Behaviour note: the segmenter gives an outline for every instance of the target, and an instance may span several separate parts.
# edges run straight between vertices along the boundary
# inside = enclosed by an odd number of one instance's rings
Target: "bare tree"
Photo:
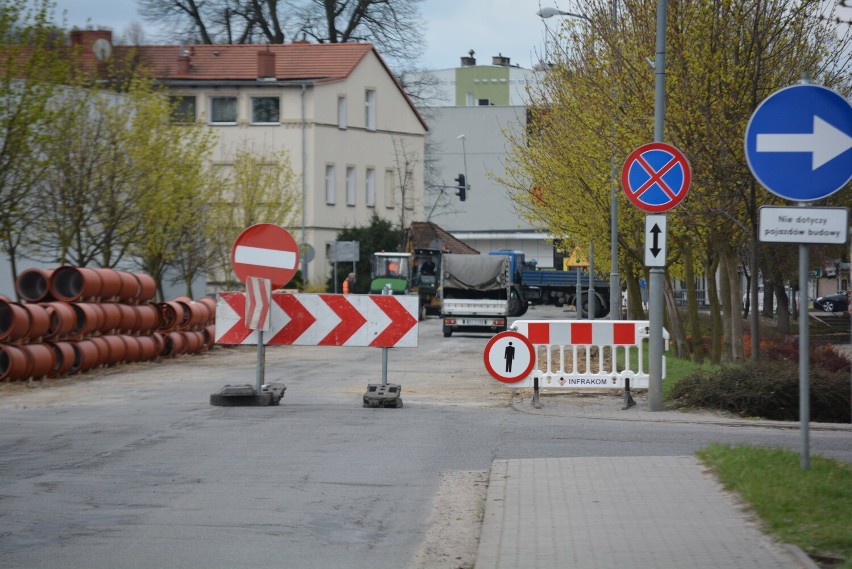
[[[136,46],[140,45],[144,45],[148,43],[148,38],[144,28],[140,22],[136,21],[132,21],[126,26],[121,35],[117,40],[116,43],[120,45]]]
[[[399,216],[398,220],[400,232],[400,250],[404,249],[406,229],[411,220],[409,214],[413,216],[415,209],[414,174],[416,166],[422,159],[417,150],[408,147],[405,140],[394,136],[393,143],[396,166],[395,173],[400,194],[399,207]]]
[[[147,22],[171,22],[170,39],[208,44],[282,43],[288,39],[311,39],[320,43],[338,43],[363,42],[373,43],[382,54],[390,60],[402,63],[416,60],[422,45],[422,26],[418,5],[423,0],[138,0],[139,10]]]

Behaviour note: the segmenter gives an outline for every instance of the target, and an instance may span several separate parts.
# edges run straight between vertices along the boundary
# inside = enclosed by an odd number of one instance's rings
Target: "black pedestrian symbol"
[[[511,373],[512,369],[512,362],[514,358],[515,350],[511,341],[510,341],[504,352],[504,358],[506,362],[505,371],[507,373]]]

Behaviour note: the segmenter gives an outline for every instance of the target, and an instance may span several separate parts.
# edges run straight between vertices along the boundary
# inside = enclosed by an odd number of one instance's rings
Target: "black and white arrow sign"
[[[667,251],[666,247],[667,225],[667,219],[666,215],[646,215],[645,222],[645,266],[650,267],[665,267]]]

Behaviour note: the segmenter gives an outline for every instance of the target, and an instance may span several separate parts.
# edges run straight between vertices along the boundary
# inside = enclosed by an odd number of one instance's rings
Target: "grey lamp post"
[[[611,217],[610,230],[611,260],[610,284],[609,288],[610,306],[609,316],[611,320],[619,320],[621,312],[620,280],[618,270],[618,219],[618,215],[616,158],[614,152],[611,158],[611,194],[610,213]],[[582,14],[564,11],[551,7],[540,8],[536,14],[542,18],[549,18],[555,16],[563,16],[579,18],[592,22],[591,18]],[[612,0],[612,17],[613,23],[617,22],[617,0]],[[612,123],[613,139],[615,134],[615,119],[613,115]],[[590,281],[594,276],[590,274]]]

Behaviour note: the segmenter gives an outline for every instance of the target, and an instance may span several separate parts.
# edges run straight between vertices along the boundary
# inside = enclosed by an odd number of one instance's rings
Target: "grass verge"
[[[689,360],[683,359],[670,355],[666,355],[666,375],[663,384],[663,399],[669,399],[672,392],[679,381],[683,378],[697,371],[702,370],[710,372],[717,371],[722,367],[718,365],[706,364],[697,364]]]
[[[706,364],[696,364],[690,360],[678,358],[669,353],[665,353],[665,375],[663,383],[663,399],[669,398],[676,384],[684,377],[696,371],[702,370],[715,371],[722,367],[718,365]],[[642,365],[646,373],[649,368],[649,350],[647,341],[643,353],[643,360]],[[623,352],[618,351],[617,356],[617,363],[618,369],[624,369],[624,359]]]
[[[845,569],[852,569],[852,465],[816,456],[811,457],[809,470],[801,470],[799,454],[788,450],[714,444],[697,452],[697,456],[714,471],[725,488],[735,492],[751,507],[763,523],[766,530],[784,542],[796,545],[814,557],[845,558],[846,562],[833,566]]]

